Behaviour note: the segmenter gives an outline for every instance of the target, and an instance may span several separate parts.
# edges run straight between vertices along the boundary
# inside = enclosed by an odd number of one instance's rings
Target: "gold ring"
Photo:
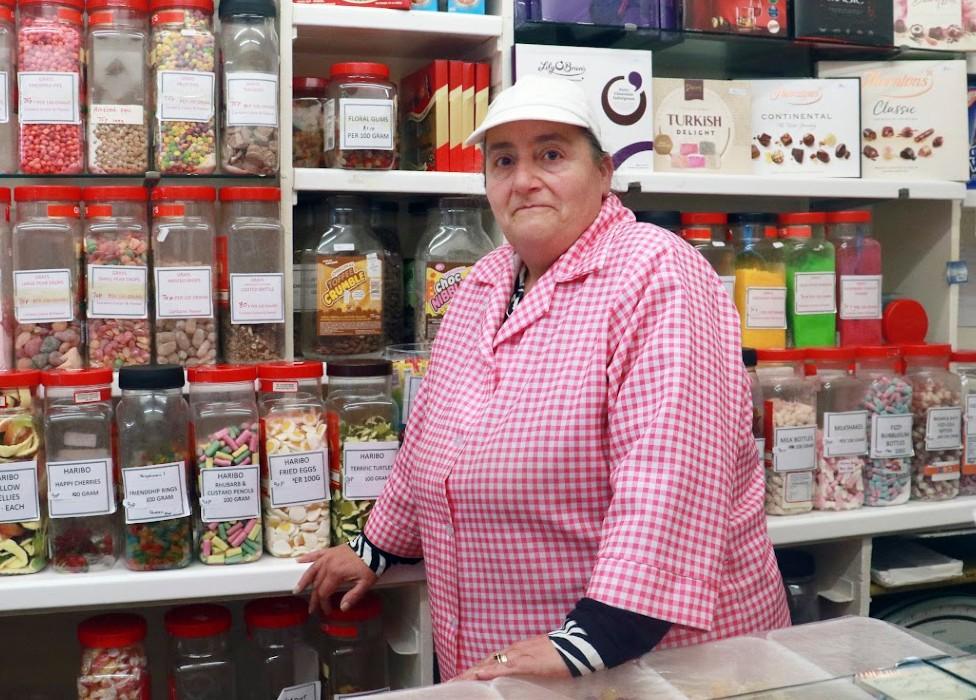
[[[509,661],[507,655],[502,652],[498,652],[493,655],[494,660],[498,663],[502,665],[507,665]]]

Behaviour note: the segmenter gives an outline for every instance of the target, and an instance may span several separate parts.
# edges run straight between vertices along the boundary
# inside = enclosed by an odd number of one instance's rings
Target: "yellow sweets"
[[[743,347],[762,348],[781,348],[786,346],[786,292],[785,269],[783,263],[765,264],[754,258],[740,261],[736,268],[735,291],[735,303],[740,315],[742,342]]]

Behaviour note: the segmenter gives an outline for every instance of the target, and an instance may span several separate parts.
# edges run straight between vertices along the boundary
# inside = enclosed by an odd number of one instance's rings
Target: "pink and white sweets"
[[[81,664],[77,684],[78,700],[143,700],[150,697],[150,679],[147,659],[143,644],[147,629],[146,621],[138,615],[122,613],[109,613],[86,619],[79,625],[77,635],[82,648]]]

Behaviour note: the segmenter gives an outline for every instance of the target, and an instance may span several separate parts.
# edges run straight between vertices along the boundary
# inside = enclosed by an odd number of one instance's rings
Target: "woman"
[[[340,585],[353,585],[342,601],[343,608],[355,603],[389,565],[425,558],[436,649],[442,678],[491,678],[508,674],[576,675],[619,664],[656,647],[676,646],[788,625],[785,596],[765,527],[763,474],[751,433],[752,411],[747,377],[741,364],[737,314],[718,277],[695,250],[666,231],[638,222],[610,191],[612,164],[599,142],[599,128],[580,87],[563,79],[526,77],[497,97],[481,127],[468,139],[485,150],[487,198],[507,242],[479,262],[464,281],[438,334],[428,374],[412,410],[406,438],[389,481],[361,536],[353,544],[305,556],[312,563],[297,589],[312,585],[312,607],[326,607],[329,595]]]

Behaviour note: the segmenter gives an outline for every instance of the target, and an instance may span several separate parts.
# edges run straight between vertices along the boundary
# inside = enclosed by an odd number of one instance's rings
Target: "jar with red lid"
[[[370,169],[389,170],[395,168],[398,145],[398,102],[396,86],[389,79],[389,67],[381,63],[352,62],[335,64],[330,68],[330,79],[324,109],[324,158],[326,167],[352,169]]]
[[[151,348],[148,295],[149,234],[146,211],[147,189],[141,186],[86,187],[82,192],[85,205],[84,241],[87,299],[87,357],[89,366],[117,368],[126,365],[149,364]]]
[[[317,168],[323,166],[323,131],[324,127],[323,109],[328,81],[324,77],[293,77],[292,89],[293,167]]]
[[[0,264],[0,371],[10,370],[14,365],[13,354],[13,307],[12,276],[9,264],[4,265]],[[11,247],[10,210],[11,195],[10,188],[0,188],[0,259],[10,261],[12,257]]]
[[[230,646],[231,613],[226,607],[214,604],[192,604],[171,609],[165,614],[164,623],[169,638],[168,659],[168,683],[170,700],[227,700],[238,697],[237,684],[237,667]]]
[[[681,213],[681,236],[705,258],[719,276],[731,299],[734,298],[735,278],[735,250],[727,240],[728,228],[728,216],[724,213],[687,213]]]
[[[170,363],[188,367],[215,363],[219,346],[215,302],[218,272],[214,203],[217,191],[211,187],[185,186],[162,186],[152,190],[152,229],[151,239],[155,294],[155,344],[156,362],[162,364]]]
[[[201,175],[214,173],[217,161],[215,105],[216,45],[213,29],[213,0],[151,0],[151,32],[149,61],[152,72],[156,118],[154,138],[154,168],[164,174],[184,174]]]
[[[825,213],[804,212],[779,215],[780,232],[784,242],[784,258],[786,266],[788,330],[793,347],[833,347],[836,342],[835,248],[824,236]]]
[[[80,368],[84,360],[82,317],[80,306],[83,288],[81,247],[82,243],[80,212],[81,188],[64,186],[15,187],[14,193],[17,204],[12,240],[16,368],[23,369]]]
[[[927,314],[922,304],[913,299],[898,298],[885,301],[882,320],[883,332],[886,342],[890,344],[921,344],[925,342],[929,324]]]
[[[87,160],[89,173],[127,175],[142,174],[149,170],[149,90],[147,67],[149,36],[148,21],[148,0],[87,0],[88,20],[87,52],[88,68],[88,123]]]
[[[320,652],[323,692],[323,700],[389,691],[390,686],[386,647],[382,626],[382,606],[379,597],[372,593],[367,593],[358,603],[347,611],[340,610],[341,594],[334,595],[331,601],[332,610],[319,624],[321,635]]]
[[[245,687],[248,693],[247,697],[255,700],[268,698],[293,697],[288,693],[295,693],[294,697],[302,697],[299,692],[318,682],[318,654],[305,638],[304,626],[309,617],[308,604],[303,598],[288,597],[254,599],[246,605],[244,611],[248,640],[244,655]]]
[[[82,121],[85,91],[84,78],[83,0],[19,0],[17,80],[19,100],[18,115],[20,126],[19,151],[20,172],[33,175],[82,173],[84,169],[84,132]]]
[[[0,173],[8,174],[17,172],[17,130],[14,100],[14,82],[16,71],[16,45],[15,22],[16,0],[3,0],[0,4],[0,73],[2,80],[0,87]]]
[[[110,697],[119,700],[145,700],[151,693],[148,660],[144,646],[147,629],[146,621],[138,615],[123,613],[109,613],[87,619],[79,625],[77,634],[82,650],[80,673],[77,682],[78,700],[99,700]]]
[[[272,361],[283,357],[285,352],[285,335],[284,232],[280,222],[280,190],[276,187],[225,187],[220,190],[221,222],[218,243],[220,270],[218,293],[221,309],[221,343],[223,358],[229,363],[255,363]]]
[[[952,353],[951,360],[953,364],[953,370],[960,380],[962,406],[964,411],[964,438],[963,457],[961,466],[960,495],[976,495],[976,351],[970,350],[960,350]]]
[[[5,492],[4,510],[0,515],[0,575],[33,574],[45,567],[48,554],[46,480],[43,465],[38,458],[41,448],[40,409],[36,395],[40,380],[40,372],[32,370],[0,372],[0,483],[11,485]]]
[[[44,372],[41,379],[45,390],[44,419],[45,453],[48,488],[47,496],[50,521],[50,553],[55,570],[72,573],[111,569],[116,564],[118,548],[118,526],[114,469],[113,410],[111,392],[113,374],[110,368],[74,370],[55,370]]]
[[[872,216],[870,210],[853,210],[827,213],[828,238],[834,243],[836,256],[836,281],[838,318],[837,322],[840,346],[879,345],[883,343],[882,326],[882,259],[881,244],[873,237],[871,227]]]

